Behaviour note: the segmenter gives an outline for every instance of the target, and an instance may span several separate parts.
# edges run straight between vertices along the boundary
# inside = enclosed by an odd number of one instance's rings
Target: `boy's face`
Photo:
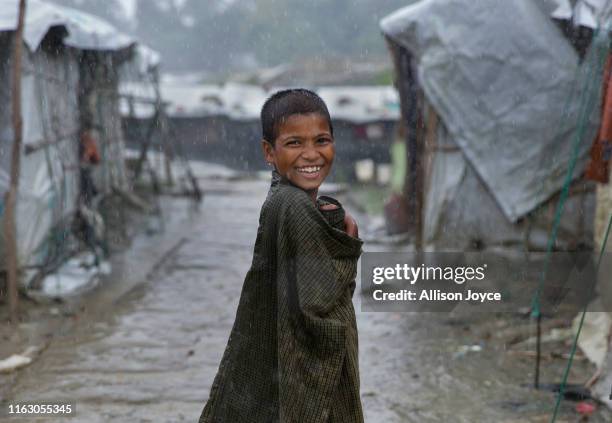
[[[332,165],[335,153],[334,142],[327,120],[318,113],[298,114],[289,116],[278,128],[278,135],[273,145],[263,140],[262,144],[266,161],[273,164],[281,176],[285,178],[295,185],[306,191],[312,192],[316,195],[317,190],[329,173]]]

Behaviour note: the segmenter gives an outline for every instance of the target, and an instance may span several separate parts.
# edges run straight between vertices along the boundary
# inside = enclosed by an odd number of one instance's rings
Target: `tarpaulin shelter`
[[[574,49],[538,2],[531,0],[496,1],[424,0],[395,12],[381,21],[381,28],[387,38],[397,71],[403,118],[408,128],[410,158],[409,187],[412,208],[423,245],[431,243],[448,248],[463,248],[518,244],[540,249],[545,246],[558,194],[563,185],[568,167],[573,158],[572,141],[577,135],[586,140],[579,147],[570,193],[561,222],[557,247],[569,247],[592,242],[593,187],[581,180],[590,145],[598,125],[599,112],[596,106],[580,122],[578,118],[584,86],[576,88],[583,81],[592,81],[592,97],[599,99],[600,71],[588,68],[595,60],[580,61]]]
[[[64,224],[75,210],[79,186],[79,165],[78,148],[79,132],[84,119],[90,119],[95,128],[102,160],[94,176],[99,190],[107,194],[113,185],[124,186],[126,182],[123,161],[123,139],[118,104],[118,69],[120,64],[132,59],[136,41],[97,17],[76,10],[37,0],[29,0],[26,9],[22,66],[22,83],[23,149],[17,208],[18,259],[22,266],[42,266],[48,258],[48,249],[54,233],[61,240]],[[12,146],[14,139],[11,121],[11,72],[13,39],[17,24],[18,0],[2,0],[0,15],[0,209],[8,184]]]
[[[262,165],[260,141],[261,134],[259,119],[259,112],[266,98],[266,92],[259,86],[239,83],[228,83],[221,85],[201,84],[198,79],[192,80],[188,77],[175,78],[166,75],[159,84],[161,98],[163,102],[174,149],[180,149],[179,155],[187,157],[215,162],[242,169],[256,169]],[[137,148],[146,141],[147,129],[155,119],[155,106],[142,104],[138,107],[131,107],[126,100],[138,93],[146,94],[147,88],[143,83],[130,83],[121,85],[121,91],[124,95],[121,109],[126,130],[127,141],[130,148]],[[156,133],[152,135],[154,145],[163,145],[162,133]]]
[[[399,116],[399,97],[396,90],[392,86],[345,85],[343,86],[322,86],[316,89],[317,94],[325,101],[332,118],[335,142],[336,155],[332,177],[339,181],[365,181],[378,179],[381,183],[385,183],[386,171],[391,161],[390,150]]]
[[[278,87],[268,91],[258,85],[230,82],[220,85],[202,84],[198,78],[191,80],[187,77],[178,78],[166,76],[160,83],[161,94],[173,133],[173,141],[181,145],[185,153],[191,157],[219,163],[242,170],[265,169],[260,143],[261,137],[260,111],[266,99],[277,90],[283,89]],[[368,158],[378,163],[389,162],[389,145],[393,137],[393,131],[399,115],[398,98],[396,90],[388,86],[327,86],[314,89],[328,105],[334,125],[337,154],[334,169],[343,168],[351,172],[356,160]],[[121,92],[125,94],[121,108],[129,146],[135,148],[142,143],[142,137],[156,110],[150,105],[131,106],[127,100],[131,94],[144,95],[148,91],[143,83],[130,83],[121,85]]]
[[[577,0],[572,1],[568,0],[548,0],[548,2],[554,4],[555,6],[550,15],[557,19],[572,21],[573,25],[588,27],[594,29],[598,27],[603,27],[612,17],[612,3],[607,0]]]

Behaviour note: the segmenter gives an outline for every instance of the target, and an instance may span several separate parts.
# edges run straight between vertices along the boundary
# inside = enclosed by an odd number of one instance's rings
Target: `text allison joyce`
[[[444,292],[440,290],[426,290],[418,291],[403,289],[395,292],[384,292],[381,290],[374,290],[372,295],[374,300],[379,301],[465,301],[475,301],[479,302],[492,301],[502,301],[501,293],[497,292],[477,292],[468,289],[466,293],[460,292]]]

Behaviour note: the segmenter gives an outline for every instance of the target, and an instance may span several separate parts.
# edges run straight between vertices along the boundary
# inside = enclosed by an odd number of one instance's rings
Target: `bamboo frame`
[[[11,322],[15,324],[18,322],[18,264],[15,213],[19,182],[21,149],[23,133],[23,122],[21,112],[21,67],[24,21],[26,4],[26,0],[19,0],[18,22],[14,40],[12,79],[12,94],[11,98],[14,139],[11,159],[10,182],[9,190],[6,196],[6,204],[4,220],[4,228],[6,247],[6,259],[8,292],[9,314]]]

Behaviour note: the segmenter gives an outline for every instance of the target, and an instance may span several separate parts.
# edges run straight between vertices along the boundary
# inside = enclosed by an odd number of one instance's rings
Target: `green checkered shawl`
[[[223,423],[300,423],[363,422],[359,391],[357,329],[352,297],[354,291],[357,261],[360,255],[362,242],[341,230],[344,212],[342,208],[330,212],[320,211],[306,192],[275,176],[270,191],[261,211],[252,264],[245,279],[233,328],[208,400],[198,422]]]

